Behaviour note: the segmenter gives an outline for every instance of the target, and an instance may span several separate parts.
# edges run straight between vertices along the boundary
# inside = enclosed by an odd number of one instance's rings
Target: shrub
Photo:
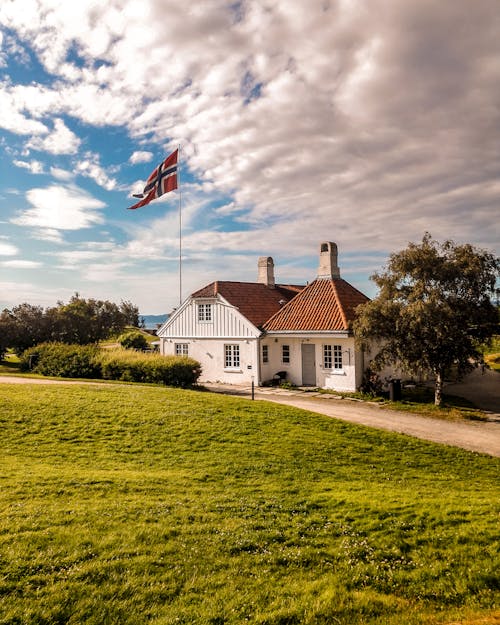
[[[101,378],[131,382],[154,383],[186,388],[195,385],[201,373],[200,364],[191,358],[184,356],[164,356],[118,349],[112,350],[100,350],[94,346],[69,345],[61,343],[44,343],[24,351],[21,360],[21,370],[26,371],[30,370],[41,375],[75,378]]]
[[[147,354],[117,349],[101,352],[100,359],[102,374],[103,378],[116,380],[149,383],[158,383],[185,388],[195,385],[201,373],[200,364],[193,359],[185,356],[164,356],[157,354]]]
[[[122,334],[118,340],[121,346],[127,349],[132,349],[141,350],[149,348],[149,343],[146,337],[140,332],[135,330],[131,330]]]
[[[101,371],[98,359],[98,349],[94,346],[69,345],[62,343],[42,343],[23,352],[20,367],[22,371],[30,370],[41,375],[74,378],[101,378]]]

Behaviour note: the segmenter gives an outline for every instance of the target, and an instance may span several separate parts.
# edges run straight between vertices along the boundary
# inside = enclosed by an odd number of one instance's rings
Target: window
[[[282,345],[282,363],[285,364],[289,364],[290,362],[290,346],[288,345]]]
[[[268,363],[269,361],[269,352],[268,345],[262,345],[262,362],[264,363]]]
[[[188,343],[176,343],[175,346],[175,353],[176,355],[180,355],[187,356],[188,354]]]
[[[233,344],[228,344],[224,346],[225,348],[225,368],[240,368],[240,352],[239,345]]]
[[[325,369],[342,369],[342,347],[339,345],[323,345],[323,365]]]
[[[198,304],[198,321],[203,322],[211,322],[212,320],[212,305],[210,304]]]

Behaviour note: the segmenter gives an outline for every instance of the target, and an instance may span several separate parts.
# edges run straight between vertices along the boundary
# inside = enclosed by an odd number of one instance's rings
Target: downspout
[[[261,351],[260,346],[260,341],[262,337],[264,334],[262,331],[258,337],[257,336],[256,343],[256,378],[255,382],[256,386],[260,386],[261,375],[260,356]]]

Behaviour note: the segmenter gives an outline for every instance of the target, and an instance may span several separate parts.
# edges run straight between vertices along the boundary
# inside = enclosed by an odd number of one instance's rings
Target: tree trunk
[[[441,406],[442,402],[443,378],[442,372],[438,371],[436,375],[435,386],[435,395],[434,402],[436,406]]]

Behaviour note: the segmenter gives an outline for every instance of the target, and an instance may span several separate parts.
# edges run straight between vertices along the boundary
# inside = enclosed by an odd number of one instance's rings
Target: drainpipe
[[[260,384],[261,377],[260,354],[261,353],[260,344],[261,338],[263,337],[263,333],[262,333],[257,337],[256,342],[256,356],[255,360],[256,364],[256,374],[255,376],[256,380],[255,380],[258,387]]]

